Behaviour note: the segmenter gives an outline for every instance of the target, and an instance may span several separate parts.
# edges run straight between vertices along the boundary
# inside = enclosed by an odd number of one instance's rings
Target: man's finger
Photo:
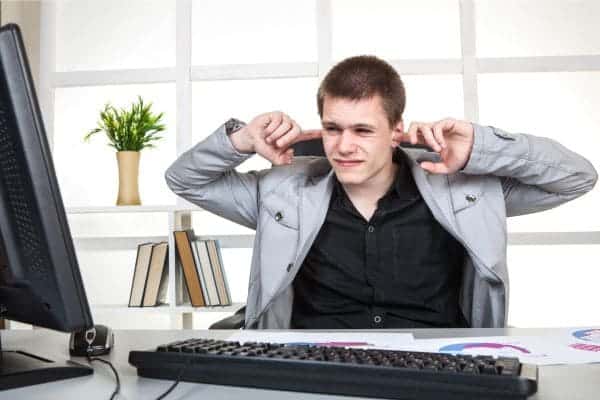
[[[416,125],[412,126],[412,124],[407,134],[410,142],[413,145],[419,144],[420,145],[429,145],[425,139],[424,140],[423,134],[421,131],[421,127],[420,125]]]
[[[398,134],[399,138],[399,142],[404,143],[410,143],[410,137],[408,133],[409,132],[399,132]]]
[[[420,166],[427,171],[436,174],[448,174],[449,170],[445,164],[441,162],[437,162],[435,163],[427,161],[425,161],[420,163]]]
[[[293,157],[293,149],[289,148],[289,149],[275,153],[272,157],[269,158],[273,165],[280,165],[291,164]]]
[[[289,147],[290,144],[293,143],[296,137],[301,134],[301,128],[297,125],[294,124],[286,133],[286,134],[279,138],[275,143],[276,146],[280,148],[285,148]]]
[[[323,129],[316,129],[312,130],[303,130],[299,135],[295,137],[291,144],[294,144],[300,142],[314,139],[318,139],[322,138],[323,133]]]
[[[456,120],[452,118],[446,118],[436,123],[439,124],[440,124],[443,131],[448,131],[454,129],[454,126],[456,122]]]
[[[426,141],[427,145],[429,145],[434,151],[438,152],[442,149],[440,145],[434,136],[432,129],[429,126],[425,125],[421,127],[421,132]]]
[[[275,141],[286,134],[292,127],[292,124],[284,118],[283,118],[280,125],[270,134],[268,134],[265,138],[265,139],[267,143],[271,143]]]
[[[259,128],[265,129],[271,121],[271,117],[269,113],[263,113],[265,114],[258,115],[253,121],[253,122],[256,121],[256,123],[261,127]]]
[[[410,127],[409,128],[408,135],[410,139],[410,143],[414,145],[416,144],[432,146],[428,144],[423,135],[422,129],[423,125],[422,123],[411,123]]]
[[[274,112],[269,114],[270,120],[269,124],[266,126],[264,132],[267,136],[274,132],[281,124],[283,119],[283,113],[279,112]]]
[[[439,123],[437,123],[433,125],[433,134],[435,138],[442,148],[446,148],[446,145],[443,133],[443,125]]]

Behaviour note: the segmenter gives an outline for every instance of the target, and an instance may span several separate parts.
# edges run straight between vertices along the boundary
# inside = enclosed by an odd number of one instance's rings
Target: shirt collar
[[[409,200],[415,199],[420,195],[414,181],[408,160],[408,155],[399,148],[396,148],[393,153],[392,160],[398,166],[393,184],[388,191],[382,198],[392,197],[392,199]],[[333,200],[337,206],[349,207],[353,207],[342,185],[339,181],[334,173],[334,196]]]

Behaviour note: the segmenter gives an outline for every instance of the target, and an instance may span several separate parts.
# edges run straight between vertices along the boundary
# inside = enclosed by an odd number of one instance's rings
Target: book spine
[[[129,304],[130,307],[141,307],[142,305],[145,288],[150,262],[150,257],[154,243],[149,242],[138,245],[138,246],[134,271],[131,288]]]
[[[203,273],[202,264],[198,252],[198,247],[197,249],[195,238],[188,236],[193,254],[196,267],[197,273],[200,279],[200,284],[204,299],[205,299],[206,305],[212,305],[211,300],[208,295],[207,290],[206,278]]]
[[[164,257],[162,261],[162,272],[160,280],[157,298],[155,305],[168,304],[167,298],[168,288],[169,269],[168,266],[168,257],[169,247],[167,243],[165,243],[165,248]]]
[[[213,271],[212,267],[212,263],[209,256],[206,240],[201,240],[196,242],[197,246],[199,250],[199,254],[202,262],[202,267],[207,278],[207,286],[211,303],[215,305],[221,305],[218,294],[217,289],[217,285]]]
[[[227,297],[225,286],[223,279],[222,271],[220,267],[215,244],[214,240],[207,240],[207,246],[209,250],[209,254],[211,262],[212,269],[215,276],[215,280],[217,284],[217,288],[219,300],[221,305],[228,305],[229,303]]]
[[[174,233],[177,250],[181,263],[185,280],[192,306],[197,307],[205,306],[206,304],[205,300],[203,297],[200,285],[200,280],[195,265],[190,243],[186,231],[175,231]]]
[[[140,261],[140,256],[142,244],[141,244],[137,246],[136,260],[135,261],[134,272],[132,276],[132,281],[130,291],[130,296],[128,306],[131,307],[135,307],[133,296],[134,294],[134,289],[136,282],[136,276],[140,273],[138,264]]]
[[[232,303],[230,288],[229,289],[228,280],[226,274],[226,269],[224,265],[223,260],[220,244],[218,240],[215,240],[215,242],[219,264],[220,264],[226,292],[228,304],[226,305],[231,305]]]
[[[146,282],[146,289],[144,294],[143,303],[143,307],[152,307],[158,305],[159,301],[158,299],[160,288],[163,283],[162,280],[164,277],[165,263],[167,256],[168,246],[166,242],[160,242],[153,246],[152,251],[149,271],[148,272]]]

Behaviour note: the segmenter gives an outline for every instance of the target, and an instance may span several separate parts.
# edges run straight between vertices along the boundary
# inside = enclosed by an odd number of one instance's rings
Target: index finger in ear
[[[295,141],[296,142],[322,138],[322,133],[323,133],[322,129],[314,129],[312,130],[303,130],[298,136]]]
[[[401,131],[397,131],[397,135],[399,142],[410,143],[411,141],[410,139],[410,135],[406,132]]]

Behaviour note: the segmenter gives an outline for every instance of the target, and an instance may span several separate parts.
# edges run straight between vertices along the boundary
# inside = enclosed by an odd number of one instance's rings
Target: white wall
[[[21,28],[32,73],[37,90],[39,90],[38,82],[39,80],[40,59],[39,55],[40,37],[40,5],[39,1],[27,1],[3,0],[1,4],[0,16],[2,25],[12,22],[18,24]]]
[[[93,127],[99,106],[108,100],[127,103],[137,92],[149,98],[168,114],[168,139],[156,150],[142,155],[142,200],[147,204],[171,204],[175,201],[162,182],[163,167],[231,115],[247,119],[258,112],[276,108],[291,112],[304,126],[319,124],[312,92],[333,61],[352,54],[371,53],[389,60],[397,67],[407,86],[406,122],[451,117],[463,118],[509,130],[553,138],[585,156],[599,169],[600,119],[596,111],[600,96],[600,2],[593,0],[327,0],[310,1],[240,0],[216,1],[82,0],[58,2],[46,35],[56,35],[55,59],[40,71],[47,82],[57,82],[45,107],[51,111],[50,125],[59,178],[67,206],[108,205],[113,202],[115,187],[114,156],[101,141],[85,145],[79,140],[85,130]],[[589,194],[554,210],[510,220],[509,268],[512,285],[509,323],[516,326],[600,325],[600,302],[589,283],[599,281],[600,188]],[[97,254],[81,252],[82,270],[94,302],[115,302],[98,276],[102,275]],[[24,24],[36,38],[35,6],[2,2],[2,9],[17,18],[28,14]],[[246,233],[238,227],[224,224],[218,219],[205,219],[194,218],[194,226],[205,234],[226,228],[231,233]],[[134,256],[115,253],[111,271],[121,271],[123,280],[128,279]],[[83,216],[78,227],[100,231],[103,222]],[[248,264],[234,278],[243,297]],[[114,234],[124,234],[131,226],[116,223]],[[266,164],[257,158],[250,163],[254,169]]]

